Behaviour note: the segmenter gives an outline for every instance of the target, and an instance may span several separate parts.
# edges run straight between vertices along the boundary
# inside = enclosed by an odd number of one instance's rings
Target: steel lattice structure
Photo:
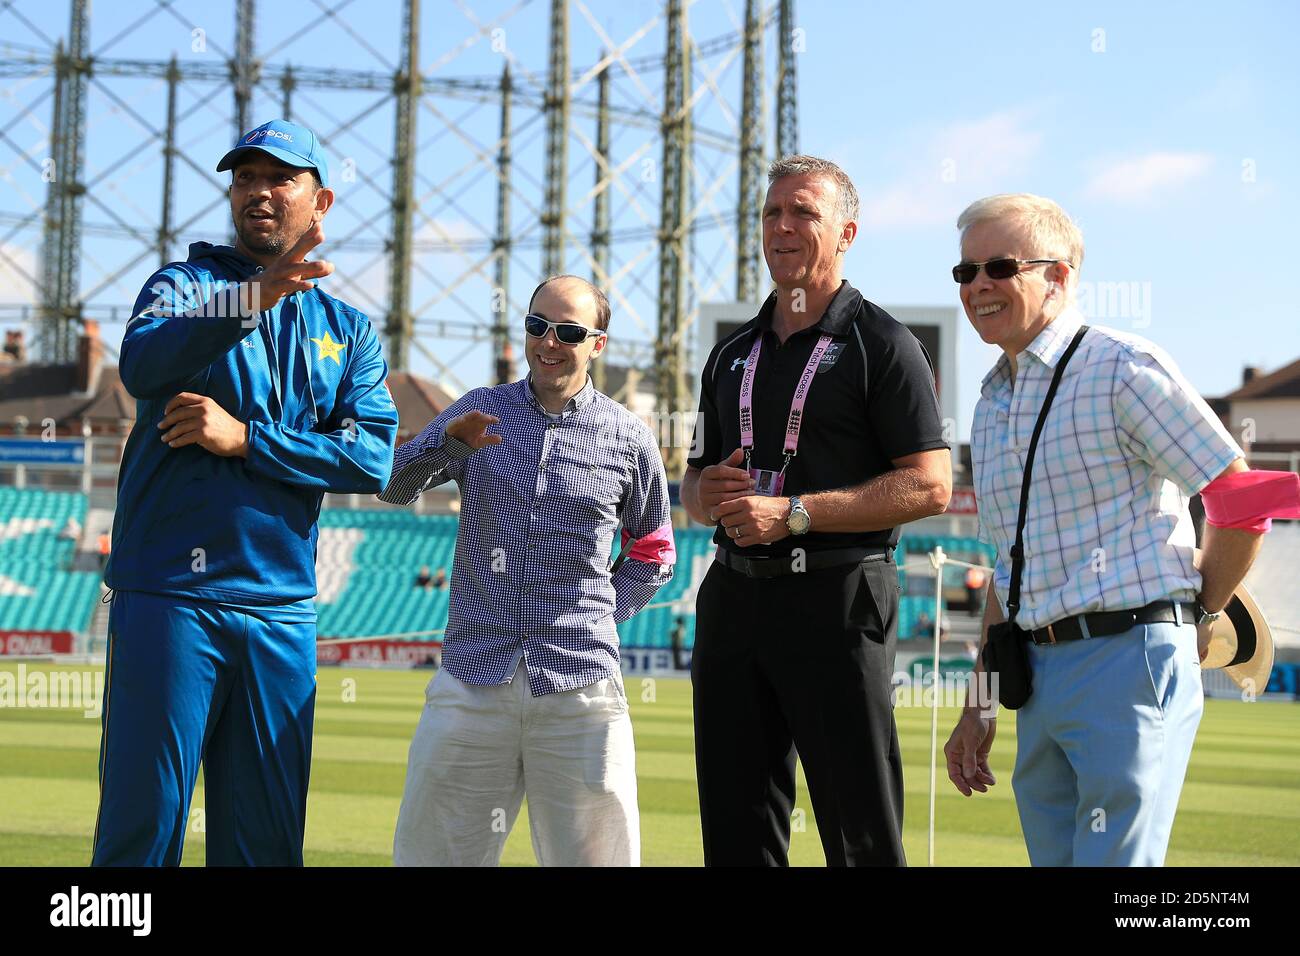
[[[59,30],[34,0],[0,0],[0,224],[0,268],[16,277],[0,294],[0,316],[32,323],[38,359],[71,362],[83,319],[122,323],[147,272],[181,255],[181,239],[229,241],[231,229],[223,179],[212,172],[213,160],[238,134],[276,114],[313,126],[331,154],[339,194],[323,253],[337,265],[331,289],[369,313],[382,330],[391,368],[409,369],[414,349],[454,387],[465,387],[453,370],[476,349],[485,352],[489,380],[505,380],[515,373],[510,334],[538,277],[563,270],[589,276],[610,295],[619,325],[609,348],[615,359],[655,370],[660,412],[687,411],[690,331],[700,301],[761,295],[760,207],[765,161],[795,144],[793,0],[641,0],[646,19],[619,41],[592,10],[597,0],[493,0],[491,17],[458,0],[382,0],[362,8],[352,0],[300,0],[296,29],[276,40],[257,1],[137,0],[139,17],[91,18],[89,0],[71,0]],[[378,60],[378,68],[343,68],[306,58],[329,30],[355,59]],[[191,49],[162,57],[115,56],[114,49],[156,35]],[[514,36],[547,35],[545,70],[533,69],[512,46]],[[464,20],[463,37],[431,59],[429,38]],[[453,76],[457,59],[488,58],[488,45],[500,69]],[[777,61],[772,99],[763,88],[765,56]],[[775,144],[767,145],[764,103],[773,101]],[[713,28],[703,41],[690,32],[703,19]]]

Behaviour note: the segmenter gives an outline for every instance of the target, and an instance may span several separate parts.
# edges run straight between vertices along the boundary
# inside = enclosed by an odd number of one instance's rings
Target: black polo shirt
[[[763,336],[753,395],[754,433],[753,467],[780,471],[785,430],[795,388],[822,333],[834,339],[820,363],[806,399],[797,452],[786,471],[782,497],[856,486],[893,469],[892,460],[923,451],[946,448],[931,362],[919,340],[903,325],[865,298],[845,281],[818,322],[780,342],[772,327],[777,293],[772,293],[756,317],[713,348],[703,371],[700,407],[689,465],[701,469],[726,459],[740,445],[739,394],[746,361],[758,333]],[[897,544],[898,529],[843,533],[818,532],[815,525],[806,536],[789,536],[773,544],[738,549],[720,526],[713,540],[734,553],[750,556],[781,556],[800,546],[809,551]]]

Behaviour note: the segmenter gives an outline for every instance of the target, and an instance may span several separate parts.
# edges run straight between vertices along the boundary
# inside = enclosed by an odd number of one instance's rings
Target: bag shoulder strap
[[[1012,565],[1007,604],[1009,622],[1014,624],[1019,608],[1021,579],[1024,567],[1023,552],[1023,533],[1026,520],[1031,483],[1032,467],[1038,442],[1047,416],[1067,364],[1088,331],[1088,325],[1081,325],[1057,364],[1044,402],[1036,421],[1026,458],[1021,487],[1015,539],[1011,551]]]

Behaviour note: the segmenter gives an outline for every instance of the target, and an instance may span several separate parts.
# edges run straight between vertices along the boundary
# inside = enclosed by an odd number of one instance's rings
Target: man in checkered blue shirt
[[[1034,690],[1017,718],[1017,751],[1013,787],[1030,858],[1034,865],[1162,865],[1203,704],[1195,621],[1222,608],[1251,565],[1261,535],[1207,525],[1203,552],[1198,555],[1187,500],[1221,476],[1247,469],[1240,449],[1162,349],[1135,335],[1090,326],[1064,372],[1035,453],[1025,527],[1020,608],[1015,624],[1031,632],[1027,647]],[[1083,255],[1082,235],[1063,210],[1049,199],[1022,194],[989,197],[972,204],[960,217],[962,261],[954,270],[968,318],[983,340],[1004,352],[983,382],[970,446],[983,536],[998,549],[983,628],[1004,620],[1022,478],[1031,435],[1057,364],[1083,321],[1072,300]],[[946,748],[949,776],[962,793],[983,792],[995,782],[987,762],[997,723],[979,705],[967,706]]]
[[[496,865],[526,793],[534,851],[541,865],[638,865],[639,831],[632,729],[619,664],[617,624],[633,616],[672,575],[675,558],[666,478],[656,438],[643,422],[592,386],[586,370],[607,342],[610,305],[598,289],[579,277],[558,275],[540,284],[525,316],[527,380],[469,392],[396,452],[392,480],[380,499],[403,505],[441,481],[457,480],[462,497],[442,667],[427,689],[427,701],[413,741],[393,851],[397,865]],[[611,569],[611,552],[621,524],[623,550]]]

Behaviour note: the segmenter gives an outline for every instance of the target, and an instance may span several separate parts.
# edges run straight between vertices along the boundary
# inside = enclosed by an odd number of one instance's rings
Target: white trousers
[[[522,662],[510,682],[499,685],[468,685],[442,669],[427,686],[425,706],[410,748],[405,788],[394,840],[394,863],[399,866],[496,866],[526,794],[532,842],[538,863],[543,866],[637,866],[641,861],[633,734],[622,677],[607,678],[585,688],[533,698]]]

